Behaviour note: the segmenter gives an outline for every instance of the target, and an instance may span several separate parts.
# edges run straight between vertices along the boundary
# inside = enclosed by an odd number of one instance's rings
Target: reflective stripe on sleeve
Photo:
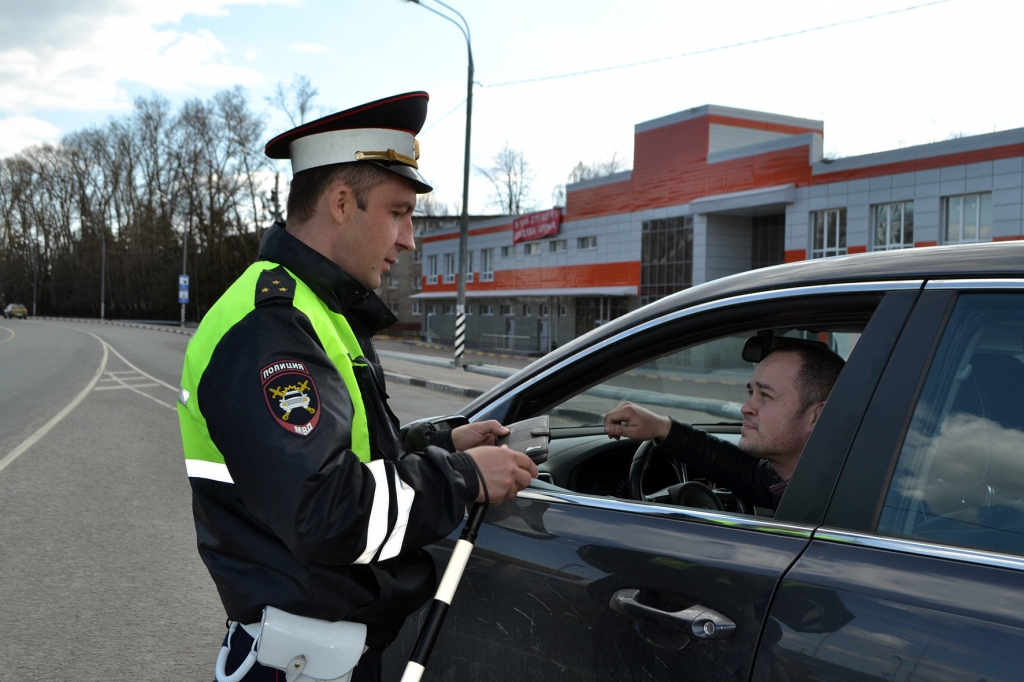
[[[390,500],[390,494],[384,460],[375,460],[364,465],[373,476],[376,484],[369,520],[367,524],[367,538],[364,552],[355,560],[354,564],[368,564],[386,539]]]
[[[187,475],[191,478],[202,478],[227,483],[233,484],[233,480],[227,468],[226,464],[194,459],[185,459]]]
[[[415,490],[400,479],[396,470],[394,474],[395,481],[397,516],[395,526],[381,552],[379,560],[385,560],[398,555],[401,550],[412,506],[415,499]]]

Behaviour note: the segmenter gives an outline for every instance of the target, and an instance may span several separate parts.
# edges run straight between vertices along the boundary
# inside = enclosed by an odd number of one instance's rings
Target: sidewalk
[[[470,372],[450,366],[444,366],[413,361],[407,356],[418,356],[436,363],[450,361],[452,357],[450,349],[405,343],[397,339],[382,339],[375,342],[387,381],[412,385],[473,399],[500,382],[502,378]],[[500,366],[509,370],[521,369],[530,363],[530,358],[501,358]],[[476,356],[468,356],[466,361],[480,363]],[[400,354],[407,357],[396,357],[391,353]]]

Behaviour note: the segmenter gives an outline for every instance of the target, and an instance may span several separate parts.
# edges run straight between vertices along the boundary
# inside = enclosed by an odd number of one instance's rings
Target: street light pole
[[[105,224],[101,228],[101,290],[100,313],[100,319],[105,320],[105,257],[106,253],[105,246]]]
[[[463,366],[463,357],[465,346],[466,312],[465,302],[466,296],[466,281],[468,274],[468,231],[469,215],[468,210],[469,192],[472,104],[474,77],[474,64],[471,46],[471,38],[468,22],[459,12],[441,0],[433,0],[459,17],[461,23],[442,13],[424,4],[419,0],[405,0],[417,4],[456,25],[462,33],[467,43],[468,65],[466,111],[466,123],[464,157],[464,170],[462,204],[460,223],[459,252],[459,269],[457,285],[457,294],[454,360],[456,366]]]

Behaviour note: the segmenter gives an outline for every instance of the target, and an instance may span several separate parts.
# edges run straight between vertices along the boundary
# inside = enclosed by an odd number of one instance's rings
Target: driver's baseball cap
[[[421,129],[426,117],[429,95],[425,92],[411,92],[375,101],[332,114],[299,126],[277,136],[267,143],[265,153],[271,159],[291,159],[293,175],[308,169],[341,163],[358,162],[374,163],[409,180],[418,194],[430,193],[433,189],[418,172],[419,144],[415,137]]]

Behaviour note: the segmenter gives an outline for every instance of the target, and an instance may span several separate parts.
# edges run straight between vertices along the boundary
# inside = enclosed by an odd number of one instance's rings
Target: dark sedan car
[[[467,406],[466,417],[511,422],[549,414],[553,441],[540,478],[514,501],[490,510],[427,670],[427,680],[1020,680],[1024,629],[1024,243],[997,243],[839,257],[748,272],[685,290],[604,325],[519,372]],[[760,334],[822,340],[848,360],[776,511],[752,508],[710,480],[722,510],[673,506],[664,491],[688,479],[687,470],[666,455],[652,457],[642,481],[630,481],[631,463],[641,443],[609,440],[600,425],[603,414],[625,399],[735,441],[753,365],[741,359],[744,342]],[[400,671],[423,615],[412,618],[388,655],[388,668]],[[451,540],[430,548],[442,570],[450,555]],[[693,629],[698,611],[719,625]]]

